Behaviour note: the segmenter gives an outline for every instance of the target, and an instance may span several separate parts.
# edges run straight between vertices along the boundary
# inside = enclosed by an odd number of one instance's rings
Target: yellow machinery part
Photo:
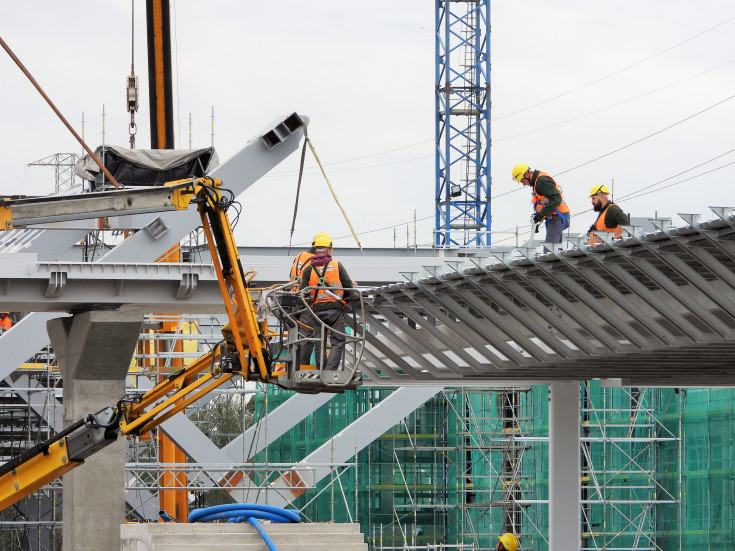
[[[40,452],[11,471],[0,477],[0,509],[4,509],[50,482],[83,463],[79,461],[69,461],[67,452],[66,437],[50,445],[46,454]]]

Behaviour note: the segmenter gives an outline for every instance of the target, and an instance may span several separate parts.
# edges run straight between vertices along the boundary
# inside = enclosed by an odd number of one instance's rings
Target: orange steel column
[[[188,517],[188,493],[186,489],[187,481],[186,472],[167,471],[163,472],[161,481],[164,488],[172,488],[159,491],[159,507],[180,522],[186,522]],[[160,430],[158,430],[159,450],[159,462],[164,463],[186,463],[186,455],[177,445]],[[161,257],[157,262],[181,262],[181,252],[179,246],[175,246]],[[163,321],[159,332],[172,334],[178,331],[179,321]],[[183,358],[172,358],[170,365],[171,372],[176,372],[184,366]],[[182,340],[176,340],[169,350],[173,352],[183,352],[183,344]],[[158,341],[160,351],[164,351],[166,347],[166,341]],[[159,359],[159,368],[165,368],[165,360]],[[174,317],[168,313],[167,318]],[[164,378],[161,374],[159,378]]]

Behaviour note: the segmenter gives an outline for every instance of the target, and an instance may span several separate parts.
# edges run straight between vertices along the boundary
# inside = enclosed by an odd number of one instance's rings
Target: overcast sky
[[[734,206],[735,156],[735,5],[726,0],[618,0],[614,2],[521,0],[497,0],[491,3],[492,181],[494,243],[513,244],[516,225],[525,239],[531,210],[528,192],[510,179],[511,168],[520,161],[557,176],[574,217],[572,232],[583,233],[594,219],[587,196],[593,184],[613,184],[617,202],[633,216],[675,216],[679,212],[697,212],[712,219],[708,206]],[[189,148],[189,116],[193,148],[211,145],[211,112],[214,107],[214,145],[224,161],[274,117],[294,111],[310,116],[309,135],[364,246],[394,246],[406,246],[407,229],[413,244],[413,219],[416,215],[418,245],[431,244],[434,212],[434,1],[426,0],[211,1],[171,0],[174,49],[177,147]],[[131,0],[42,0],[30,2],[3,2],[0,34],[80,134],[84,115],[86,140],[92,149],[102,143],[102,109],[106,111],[105,142],[127,146],[129,121],[125,103],[125,82],[131,67]],[[26,165],[58,152],[82,152],[78,144],[7,55],[0,50],[2,149],[2,194],[47,194],[53,192],[53,169]],[[298,153],[294,155],[239,198],[244,208],[236,233],[239,245],[287,245],[297,181]],[[317,230],[332,233],[336,247],[354,246],[347,227],[320,174],[311,168],[304,179],[294,243],[308,242]],[[137,147],[150,147],[144,1],[135,1],[135,70],[142,84]]]

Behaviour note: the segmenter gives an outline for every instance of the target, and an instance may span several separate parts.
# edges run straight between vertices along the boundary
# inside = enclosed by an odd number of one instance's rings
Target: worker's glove
[[[539,223],[544,219],[544,214],[543,216],[540,212],[536,212],[533,216],[533,218],[532,219],[534,224],[538,224]]]

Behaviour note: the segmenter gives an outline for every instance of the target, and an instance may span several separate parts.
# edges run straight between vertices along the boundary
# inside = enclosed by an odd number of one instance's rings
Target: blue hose
[[[200,509],[196,509],[189,514],[188,522],[204,522],[228,519],[228,522],[242,522],[246,520],[257,530],[270,551],[278,551],[275,545],[271,539],[257,519],[263,519],[278,523],[300,523],[300,516],[298,511],[285,509],[272,506],[256,504],[227,504]]]

